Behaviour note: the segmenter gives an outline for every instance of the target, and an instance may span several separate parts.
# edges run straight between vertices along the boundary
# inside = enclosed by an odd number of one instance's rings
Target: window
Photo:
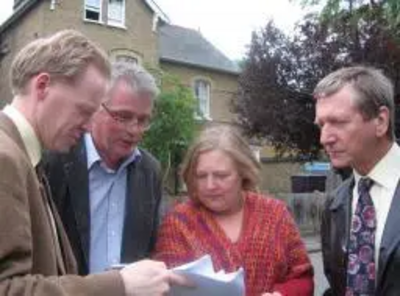
[[[114,26],[118,26],[123,27],[125,24],[125,0],[84,0],[84,19],[87,20],[97,22],[105,22],[109,25]]]
[[[125,55],[117,55],[115,59],[117,62],[120,61],[128,63],[138,64],[138,59],[136,57]]]
[[[111,25],[124,26],[125,22],[125,0],[108,0],[108,19],[107,23]]]
[[[84,11],[85,15],[84,14],[85,20],[87,20],[99,22],[101,21],[101,4],[102,0],[85,0],[85,7]]]
[[[210,83],[207,81],[203,79],[199,79],[195,81],[194,89],[195,91],[195,95],[198,101],[197,115],[204,118],[210,118]]]
[[[116,49],[112,49],[110,53],[110,57],[112,61],[120,61],[128,63],[138,64],[142,64],[143,56],[142,56],[138,53],[130,49],[124,48],[114,48]]]

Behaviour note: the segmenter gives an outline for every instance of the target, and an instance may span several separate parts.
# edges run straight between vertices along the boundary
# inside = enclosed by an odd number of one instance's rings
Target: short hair
[[[380,107],[384,106],[388,108],[389,112],[389,126],[387,134],[389,138],[393,140],[395,137],[395,115],[394,90],[392,82],[383,74],[381,70],[375,68],[363,66],[354,66],[340,69],[328,75],[318,83],[314,91],[314,96],[317,100],[321,98],[325,98],[333,95],[347,85],[350,85],[354,91],[356,95],[353,99],[356,106],[359,110],[363,117],[367,120],[374,118],[378,116]]]
[[[110,86],[109,93],[111,93],[118,82],[123,81],[127,83],[136,93],[150,95],[151,99],[155,100],[159,94],[159,89],[154,78],[148,71],[138,64],[121,61],[117,61],[112,63],[111,68],[111,81]]]
[[[214,125],[204,129],[199,135],[188,150],[182,166],[182,175],[188,189],[190,191],[195,189],[194,182],[199,156],[203,153],[216,150],[222,151],[232,159],[242,179],[242,189],[250,191],[257,191],[258,187],[260,171],[260,165],[256,158],[254,153],[245,139],[237,129],[232,126],[225,124],[221,124],[219,125]]]
[[[48,73],[53,81],[63,80],[73,84],[86,71],[89,66],[94,66],[108,79],[110,75],[110,63],[106,53],[102,49],[79,32],[72,30],[62,30],[48,37],[36,39],[21,49],[12,62],[10,79],[12,91],[14,95],[24,93],[27,84],[31,78],[40,73]]]

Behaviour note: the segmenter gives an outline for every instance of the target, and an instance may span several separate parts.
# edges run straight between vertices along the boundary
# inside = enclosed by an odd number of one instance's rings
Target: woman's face
[[[219,150],[213,150],[202,153],[199,157],[194,175],[195,185],[198,200],[209,210],[220,214],[233,212],[240,209],[241,203],[242,179],[232,158],[224,152]]]

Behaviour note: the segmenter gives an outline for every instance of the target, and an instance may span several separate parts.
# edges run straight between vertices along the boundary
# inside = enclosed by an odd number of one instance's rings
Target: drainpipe
[[[51,11],[55,10],[56,0],[51,0],[50,6],[50,10],[53,10]]]
[[[152,30],[153,32],[157,32],[158,23],[159,19],[159,16],[156,12],[153,17]]]

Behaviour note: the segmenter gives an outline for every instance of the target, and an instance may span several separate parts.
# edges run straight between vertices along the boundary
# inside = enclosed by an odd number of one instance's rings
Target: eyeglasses
[[[117,122],[127,127],[134,125],[143,130],[148,130],[151,126],[151,118],[148,116],[139,116],[135,114],[129,112],[123,111],[116,111],[112,110],[103,103],[101,105],[111,118]]]

